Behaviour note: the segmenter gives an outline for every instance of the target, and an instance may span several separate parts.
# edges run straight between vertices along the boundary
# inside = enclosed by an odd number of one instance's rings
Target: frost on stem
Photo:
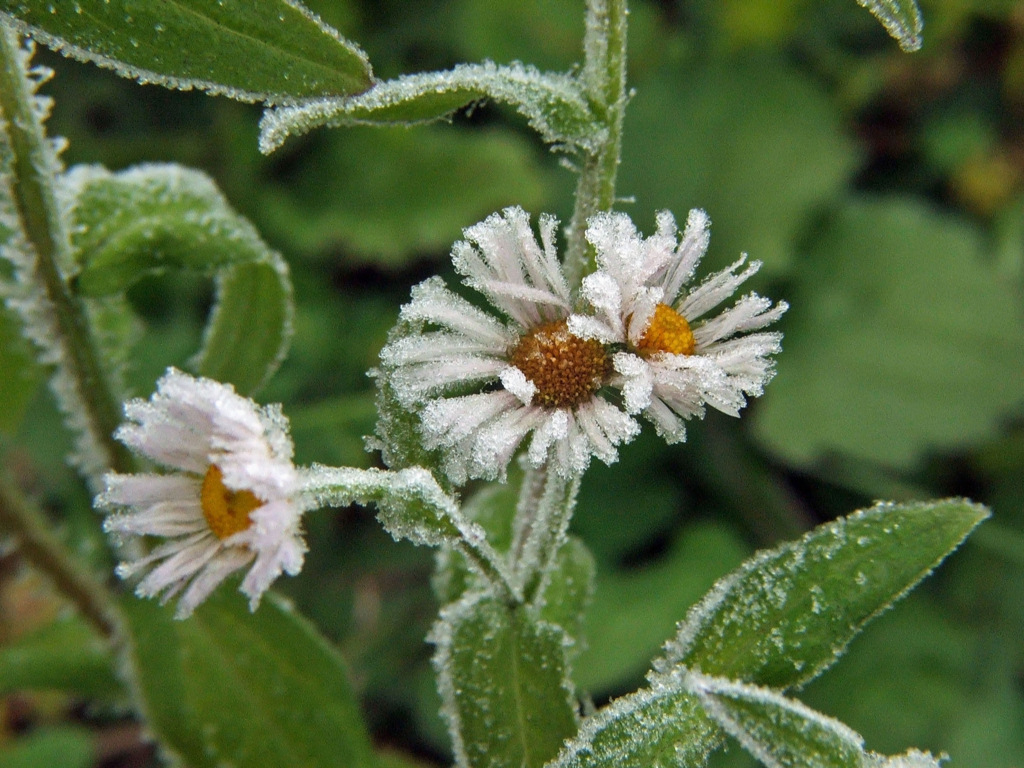
[[[0,153],[0,257],[11,265],[9,275],[0,275],[0,295],[8,309],[19,317],[24,335],[39,350],[38,361],[51,369],[49,385],[66,425],[74,437],[74,446],[70,458],[71,463],[97,487],[103,471],[111,465],[112,457],[90,416],[91,412],[74,371],[72,341],[65,336],[51,292],[56,288],[44,273],[47,266],[31,241],[17,201],[14,151],[10,141],[11,127],[5,117],[3,143]],[[49,68],[29,66],[34,49],[31,44],[24,48],[16,48],[17,68],[23,73],[31,105],[30,125],[17,126],[22,132],[38,131],[38,140],[26,158],[38,178],[55,182],[63,168],[59,155],[64,147],[63,140],[46,138],[41,129],[52,107],[52,100],[35,92],[54,74]],[[67,220],[68,201],[57,188],[58,199],[51,201],[57,208],[49,212],[47,226],[53,228],[50,234],[54,241],[67,245],[68,235],[64,228]],[[73,274],[74,266],[67,257],[71,248],[64,248],[53,254],[50,266],[58,271],[54,278],[64,282]],[[1,28],[1,34],[10,34]]]

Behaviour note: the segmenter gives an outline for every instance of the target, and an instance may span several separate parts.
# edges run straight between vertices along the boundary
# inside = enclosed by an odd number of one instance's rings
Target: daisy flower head
[[[591,218],[585,235],[595,250],[598,270],[584,278],[580,293],[593,312],[570,316],[567,327],[578,336],[614,346],[612,385],[620,389],[627,413],[644,415],[670,444],[685,440],[685,419],[704,415],[705,405],[737,417],[747,398],[760,395],[775,371],[771,356],[781,351],[782,333],[762,331],[789,308],[785,302],[775,303],[752,292],[740,297],[733,305],[711,318],[706,315],[735,294],[740,285],[761,268],[758,261],[746,265],[746,256],[695,285],[689,285],[709,243],[709,219],[703,210],[691,209],[681,239],[672,214],[664,210],[657,215],[657,232],[645,239],[625,213],[600,213]]]
[[[302,511],[299,475],[291,460],[293,449],[286,420],[278,406],[262,406],[236,393],[230,385],[192,376],[172,368],[158,381],[156,391],[149,400],[135,399],[125,404],[126,421],[114,435],[133,451],[170,471],[164,474],[106,474],[104,491],[96,498],[96,508],[117,510],[105,519],[104,530],[121,539],[147,537],[163,539],[148,555],[119,565],[117,571],[122,578],[146,572],[135,591],[141,597],[161,596],[162,603],[180,594],[175,617],[185,618],[231,573],[249,567],[240,587],[254,611],[265,591],[282,572],[294,575],[301,569],[306,549],[300,525]]]
[[[413,288],[411,301],[402,308],[399,329],[382,351],[380,376],[385,376],[401,407],[417,412],[425,448],[442,452],[444,473],[457,485],[471,478],[493,479],[504,477],[508,463],[521,444],[532,434],[524,457],[534,467],[547,464],[566,479],[584,472],[593,455],[608,464],[617,460],[617,446],[632,439],[640,430],[636,421],[600,393],[614,369],[607,345],[575,335],[568,326],[573,301],[554,246],[557,219],[541,216],[539,243],[524,210],[513,206],[463,231],[466,239],[455,244],[451,258],[465,285],[484,296],[492,310],[482,310],[449,289],[440,278],[431,278]]]

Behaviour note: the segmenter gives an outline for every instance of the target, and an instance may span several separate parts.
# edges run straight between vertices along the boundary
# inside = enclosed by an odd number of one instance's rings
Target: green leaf
[[[335,650],[286,603],[270,594],[255,614],[248,613],[244,601],[232,590],[219,590],[186,621],[173,621],[171,611],[150,601],[127,597],[122,604],[131,631],[127,648],[137,696],[141,700],[148,724],[164,747],[194,768],[209,768],[230,764],[242,768],[272,765],[281,767],[356,768],[373,764],[368,735],[358,710],[345,665]]]
[[[798,702],[784,697],[771,690],[682,670],[686,686],[697,694],[706,710],[722,727],[765,765],[774,768],[855,768],[870,763],[861,737],[842,723],[818,713]]]
[[[63,54],[115,70],[119,75],[183,90],[196,88],[246,101],[287,103],[302,99],[358,93],[373,84],[372,71],[364,53],[294,0],[167,0],[141,3],[130,0],[77,0],[69,2],[50,0],[0,0],[0,16]]]
[[[557,758],[549,764],[549,768],[612,768],[648,766],[675,766],[679,768],[696,768],[703,765],[711,751],[722,743],[721,731],[706,715],[697,698],[678,685],[659,684],[622,697],[582,721],[578,735],[567,742]]]
[[[198,171],[171,164],[143,164],[114,174],[99,166],[76,166],[63,177],[63,185],[73,197],[72,241],[80,265],[75,287],[86,297],[120,293],[145,274],[172,269],[190,269],[206,274],[237,263],[268,261],[272,252],[248,221],[232,210],[212,179]]]
[[[891,605],[933,569],[989,514],[984,507],[959,500],[899,505],[881,504],[816,528],[800,540],[760,553],[716,584],[704,599],[691,609],[674,639],[666,644],[666,655],[653,664],[663,674],[680,664],[703,673],[776,688],[800,685],[811,680],[834,662],[865,623]]]
[[[0,763],[6,768],[51,768],[56,765],[65,768],[89,768],[97,763],[96,735],[85,728],[63,726],[38,730],[16,740],[8,746],[5,738],[4,745],[0,747]]]
[[[513,609],[483,593],[471,593],[443,610],[428,639],[437,646],[433,660],[443,703],[442,713],[450,727],[457,766],[505,766],[540,767],[557,754],[564,739],[576,732],[576,711],[566,666],[563,631],[551,624],[531,619],[525,609]]]
[[[248,394],[260,388],[284,359],[292,333],[293,306],[291,285],[286,264],[275,254],[271,261],[235,265],[217,277],[217,297],[196,362],[197,372],[220,381],[232,383],[239,392]]]
[[[574,659],[585,647],[583,628],[585,613],[593,597],[596,566],[593,556],[582,540],[570,535],[558,551],[553,565],[543,576],[542,584],[534,600],[540,619],[562,628],[573,643],[569,653]]]
[[[78,615],[69,614],[25,637],[0,647],[0,696],[18,690],[56,690],[69,691],[84,696],[104,698],[123,694],[122,686],[115,675],[107,645]]]
[[[922,42],[923,21],[920,10],[915,0],[857,0],[858,4],[870,10],[883,25],[892,37],[898,41],[900,46],[904,51],[911,52],[920,49]]]
[[[545,141],[595,150],[602,138],[597,121],[577,80],[570,75],[547,73],[519,64],[500,66],[487,62],[482,64],[459,64],[451,70],[413,74],[378,83],[365,92],[344,98],[326,99],[266,111],[261,121],[260,150],[268,154],[280,147],[289,136],[300,135],[322,126],[371,125],[407,125],[439,119],[472,102],[488,99],[514,106]]]
[[[280,364],[290,340],[293,308],[288,269],[279,255],[264,243],[250,223],[232,210],[212,180],[200,172],[170,164],[146,164],[115,174],[97,166],[77,166],[64,177],[64,185],[74,200],[72,238],[80,269],[75,285],[84,296],[105,297],[122,292],[144,275],[169,269],[182,269],[217,275],[217,297],[197,360],[198,373],[232,384],[244,395],[258,389]]]
[[[794,274],[800,282],[788,292],[792,308],[784,322],[786,335],[778,372],[754,416],[756,434],[784,459],[805,466],[834,451],[873,463],[909,467],[926,451],[961,450],[990,438],[1008,416],[1024,402],[1024,331],[1018,290],[987,257],[979,229],[904,198],[858,201],[844,208],[826,227]]]
[[[775,57],[758,56],[741,60],[719,60],[696,69],[689,63],[662,68],[655,76],[635,84],[638,90],[625,117],[623,155],[617,188],[622,196],[636,196],[636,210],[645,212],[636,224],[648,234],[653,228],[653,211],[667,207],[682,221],[690,208],[706,209],[712,221],[710,250],[700,273],[730,264],[744,251],[764,263],[764,271],[777,274],[788,269],[811,218],[846,193],[847,184],[858,164],[858,148],[846,133],[839,110],[822,88],[805,74]]]

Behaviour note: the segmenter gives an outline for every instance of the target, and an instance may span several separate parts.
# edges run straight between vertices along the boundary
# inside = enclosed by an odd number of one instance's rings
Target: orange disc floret
[[[666,304],[658,304],[649,325],[637,345],[640,352],[650,354],[662,352],[674,354],[689,355],[693,354],[695,349],[695,340],[687,320],[680,314]]]
[[[550,408],[573,407],[587,400],[602,386],[611,371],[611,363],[604,345],[594,339],[581,339],[570,332],[566,321],[562,320],[542,325],[523,337],[512,351],[510,361],[536,388],[534,403]]]
[[[251,524],[250,513],[265,503],[248,490],[233,491],[224,485],[222,471],[215,465],[211,465],[204,476],[200,495],[202,511],[211,531],[220,539],[224,540],[235,534],[248,529]]]

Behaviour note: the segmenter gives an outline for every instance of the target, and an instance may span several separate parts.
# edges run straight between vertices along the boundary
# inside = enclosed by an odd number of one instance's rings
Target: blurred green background
[[[715,412],[691,427],[688,443],[668,448],[649,433],[625,450],[619,463],[587,474],[574,526],[597,556],[599,570],[586,650],[576,664],[576,681],[598,705],[641,684],[648,661],[702,591],[753,551],[880,498],[904,500],[963,494],[992,506],[995,515],[918,591],[870,627],[838,665],[799,695],[862,733],[872,750],[893,754],[912,746],[948,753],[961,768],[1024,768],[1024,57],[1024,5],[1010,0],[922,0],[926,41],[920,53],[904,55],[870,15],[850,0],[634,0],[630,20],[630,85],[635,89],[626,120],[619,204],[649,234],[656,210],[704,207],[714,222],[705,271],[722,267],[744,251],[765,264],[753,288],[791,303],[777,378],[738,422]],[[369,370],[412,284],[438,271],[449,275],[448,250],[462,229],[509,203],[569,217],[573,178],[513,113],[492,105],[475,106],[446,123],[410,129],[319,130],[264,158],[255,148],[260,109],[222,99],[144,87],[43,51],[39,58],[58,72],[46,91],[57,100],[49,130],[70,140],[66,163],[101,163],[115,170],[143,161],[175,161],[205,170],[291,265],[297,301],[296,332],[290,356],[258,399],[285,403],[300,461],[370,466],[361,440],[374,426]],[[379,743],[437,764],[450,760],[424,637],[438,607],[430,591],[431,552],[392,542],[365,509],[314,512],[308,519],[311,554],[301,576],[278,584],[344,650]],[[577,0],[364,0],[306,0],[325,20],[365,47],[380,78],[488,58],[566,71],[579,60],[583,4]],[[0,555],[0,763],[47,766],[45,754],[63,754],[67,767],[158,765],[115,693],[73,680],[56,691],[14,691],[2,662],[63,610],[12,551]],[[22,483],[63,517],[66,535],[98,559],[104,557],[87,495],[64,464],[58,418],[10,318],[0,320],[0,397],[6,404],[0,440]],[[134,355],[133,394],[147,396],[167,364],[184,366],[197,347],[212,291],[204,279],[170,275],[145,280],[130,295],[148,328]],[[715,760],[721,765],[745,765],[749,759],[735,745]]]

